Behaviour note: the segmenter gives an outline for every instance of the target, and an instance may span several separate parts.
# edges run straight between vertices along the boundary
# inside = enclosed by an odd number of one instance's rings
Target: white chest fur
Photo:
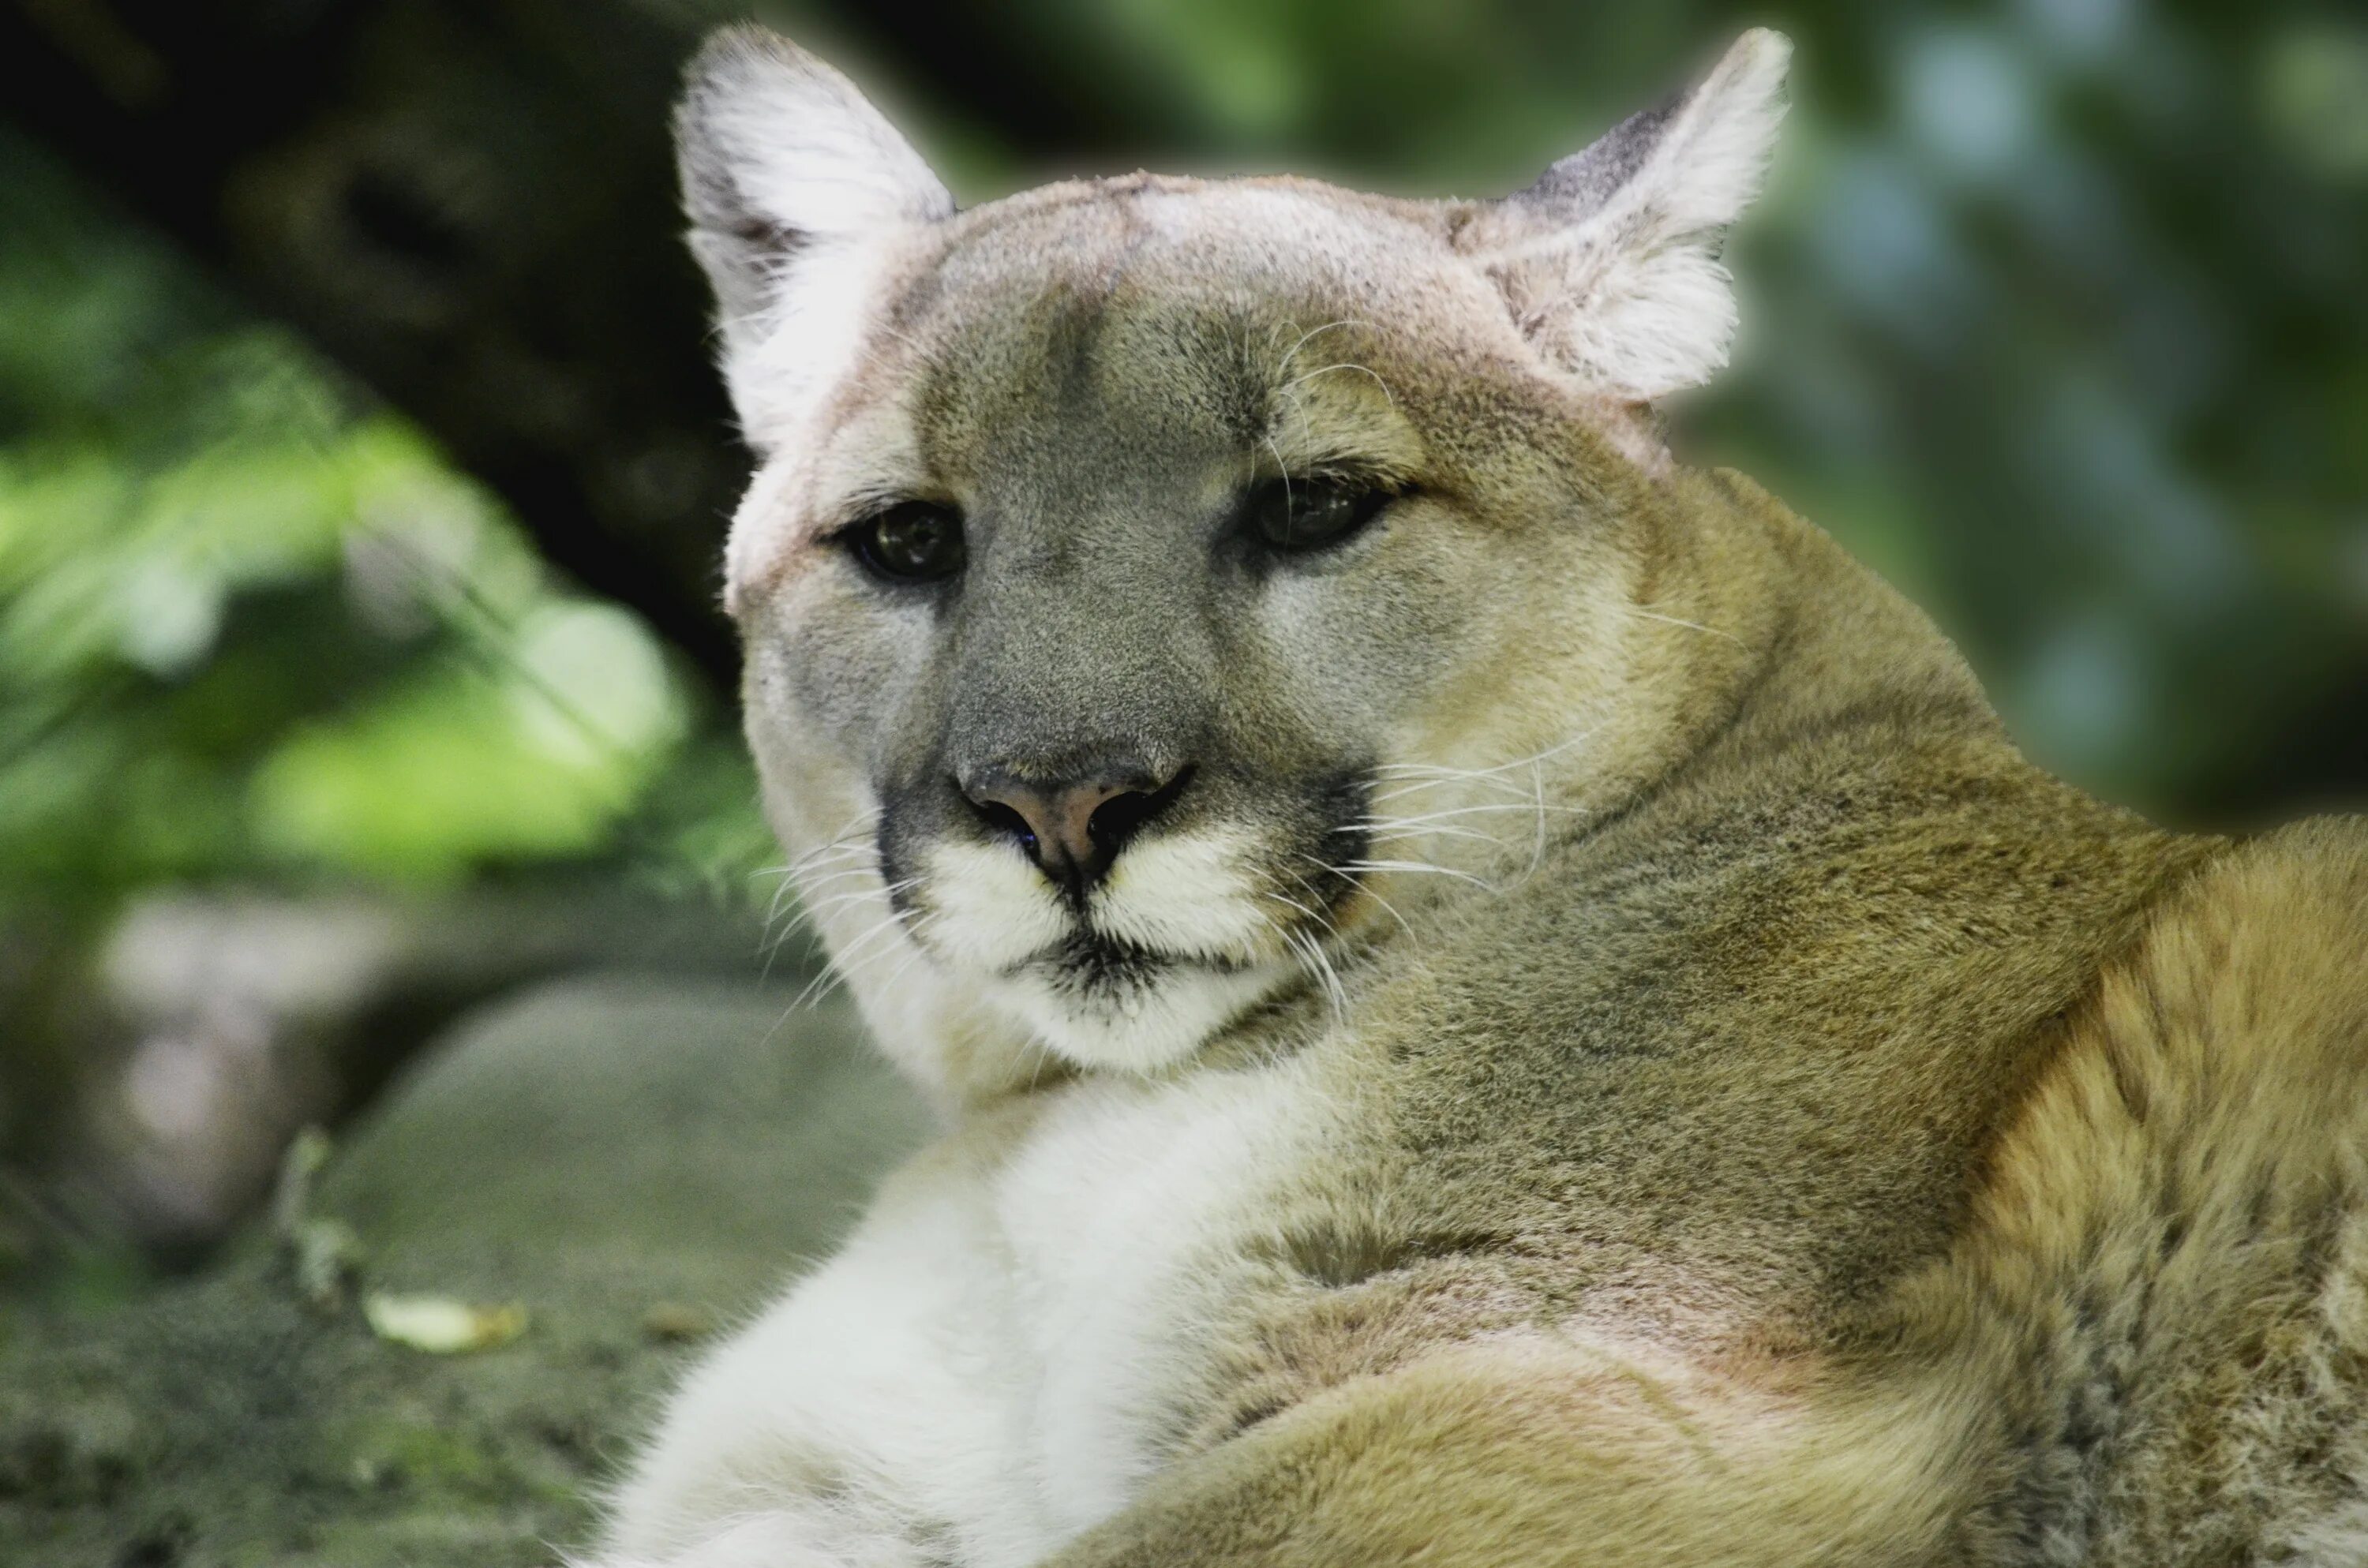
[[[619,1504],[616,1543],[620,1554],[671,1562],[737,1563],[738,1551],[700,1550],[730,1520],[739,1540],[758,1510],[768,1521],[750,1558],[892,1564],[950,1555],[964,1564],[1023,1564],[1127,1503],[1159,1462],[1160,1432],[1190,1396],[1205,1363],[1211,1320],[1240,1285],[1229,1265],[1265,1194],[1301,1163],[1328,1118],[1304,1060],[1251,1071],[1196,1073],[1173,1083],[1087,1079],[972,1127],[925,1152],[890,1181],[850,1244],[692,1375]]]

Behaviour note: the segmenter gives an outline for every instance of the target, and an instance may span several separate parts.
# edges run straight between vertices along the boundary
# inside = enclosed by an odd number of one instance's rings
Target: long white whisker
[[[1529,815],[1538,807],[1528,799],[1529,791],[1524,791],[1525,801],[1516,803],[1486,803],[1409,816],[1386,817],[1375,816],[1360,819],[1362,825],[1406,826],[1472,815],[1514,812]],[[1588,814],[1583,808],[1548,805],[1543,808],[1549,812],[1581,815]]]
[[[1527,790],[1504,778],[1483,775],[1450,774],[1394,786],[1389,790],[1377,792],[1370,798],[1370,804],[1378,805],[1408,795],[1439,789],[1454,784],[1477,784],[1509,794],[1527,795]]]
[[[916,949],[921,946],[920,937],[938,923],[939,916],[933,913],[902,920],[902,933],[909,944]],[[882,956],[879,950],[866,955],[862,961],[871,962]]]
[[[778,937],[773,933],[778,915],[769,914],[758,937],[758,949],[763,959],[758,980],[760,985],[768,982],[773,965],[780,951],[803,927],[810,927],[802,908],[792,908],[792,917],[783,924]]]
[[[789,864],[792,871],[832,858],[848,856],[867,851],[872,847],[873,841],[871,830],[867,828],[843,833],[794,858]]]
[[[1353,825],[1332,831],[1340,835],[1361,832],[1369,842],[1377,844],[1435,836],[1457,838],[1502,846],[1503,840],[1496,835],[1476,828],[1454,825],[1435,825],[1406,828],[1362,828]]]
[[[1512,772],[1552,758],[1582,744],[1593,736],[1594,731],[1589,729],[1536,753],[1489,767],[1470,769],[1451,768],[1443,765],[1418,763],[1381,765],[1372,770],[1377,774],[1395,769],[1408,769],[1468,778],[1478,778]]]
[[[1535,846],[1530,872],[1533,875],[1543,864],[1547,842],[1547,815],[1550,809],[1565,810],[1569,808],[1549,808],[1545,799],[1543,772],[1541,765],[1532,762],[1531,777],[1537,809]]]
[[[884,936],[891,936],[905,932],[906,917],[904,912],[894,909],[850,941],[835,956],[834,967],[843,971],[850,969]]]
[[[825,854],[820,853],[800,858],[787,869],[791,878],[794,879],[814,871],[871,858],[874,846],[869,839],[838,846]]]
[[[1371,324],[1353,318],[1342,318],[1324,324],[1303,333],[1281,357],[1286,364],[1294,358],[1302,348],[1315,338],[1332,331],[1354,325]]]
[[[869,824],[856,824],[838,834],[815,845],[796,858],[800,860],[812,859],[825,855],[869,845],[871,841],[871,828]]]
[[[781,1022],[786,1022],[789,1016],[803,1008],[819,1006],[831,993],[844,984],[844,976],[834,967],[826,967],[803,988],[785,1011]],[[777,1022],[775,1032],[780,1027]],[[771,1037],[768,1033],[768,1043]]]
[[[1345,992],[1335,971],[1315,938],[1304,932],[1286,932],[1285,940],[1300,957],[1309,977],[1321,986],[1337,1018],[1344,1018],[1346,1012]]]
[[[802,896],[810,894],[817,890],[851,878],[876,877],[878,873],[877,868],[870,864],[831,872],[797,882],[794,889]]]
[[[1735,643],[1739,647],[1748,647],[1743,639],[1729,631],[1634,606],[1622,607],[1623,612],[1639,618],[1670,624],[1725,639]]]
[[[1302,851],[1300,858],[1312,863],[1327,872],[1351,881],[1360,892],[1372,898],[1392,916],[1407,934],[1412,935],[1412,926],[1404,915],[1364,880],[1350,877],[1339,868]],[[1291,871],[1292,877],[1315,897],[1315,892],[1304,876]]]
[[[1266,443],[1276,460],[1280,476],[1284,487],[1286,509],[1290,506],[1291,486],[1290,475],[1280,448],[1269,434],[1266,438]]]
[[[808,901],[804,906],[810,914],[848,903],[864,900],[892,898],[896,893],[919,884],[920,877],[912,877],[876,888],[866,887],[839,892],[824,899]]]
[[[1345,361],[1322,367],[1294,378],[1279,390],[1287,394],[1298,387],[1320,376],[1338,371],[1356,371],[1370,377],[1381,391],[1393,408],[1396,407],[1394,392],[1385,381],[1375,371],[1364,365]]]
[[[911,949],[896,968],[882,978],[879,985],[882,991],[892,991],[899,981],[913,968],[917,961],[928,956],[928,949],[922,946],[916,941],[911,945]]]
[[[1315,910],[1287,896],[1269,890],[1263,895],[1294,909],[1310,920],[1322,924],[1328,924]]]
[[[795,898],[796,891],[793,883],[785,879],[775,890],[768,903],[762,924],[763,930],[768,933],[776,922],[781,918],[785,904],[789,904]]]
[[[791,1010],[811,1005],[817,1006],[834,990],[846,984],[855,968],[878,955],[879,937],[894,932],[911,938],[929,925],[929,916],[910,922],[905,912],[891,909],[891,913],[853,939],[822,973],[816,976],[791,1004]]]
[[[1496,886],[1485,879],[1472,873],[1427,862],[1396,859],[1380,860],[1368,859],[1344,863],[1342,869],[1351,870],[1394,870],[1439,874],[1452,877],[1496,892]]]

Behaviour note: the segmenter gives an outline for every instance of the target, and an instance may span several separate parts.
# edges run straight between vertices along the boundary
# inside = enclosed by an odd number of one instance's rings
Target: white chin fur
[[[1075,926],[1071,915],[1042,876],[1016,846],[951,843],[935,844],[923,854],[918,902],[928,910],[926,945],[955,969],[996,972],[1022,963],[1068,937]]]
[[[1074,914],[1016,846],[954,843],[935,845],[923,855],[920,902],[928,911],[925,943],[950,969],[972,975],[983,996],[1062,1057],[1082,1065],[1145,1072],[1184,1057],[1293,971],[1277,958],[1273,922],[1261,912],[1258,886],[1243,867],[1248,845],[1236,834],[1212,833],[1152,840],[1128,847],[1089,904],[1091,925],[1104,937],[1175,960],[1141,976],[1087,984],[1041,960],[1077,931]],[[1248,968],[1204,967],[1194,959]]]
[[[1147,1074],[1182,1059],[1288,976],[1286,966],[1265,966],[1239,971],[1222,971],[1195,967],[1169,967],[1153,978],[1081,994],[1058,980],[1031,973],[993,979],[984,987],[985,996],[1024,1026],[1056,1054],[1081,1066]]]
[[[1124,942],[1158,951],[1243,962],[1270,956],[1272,924],[1260,911],[1261,890],[1243,869],[1249,845],[1240,835],[1214,832],[1150,840],[1131,846],[1112,864],[1108,881],[1093,900],[1092,917],[1096,928]],[[1288,914],[1288,905],[1273,904],[1276,915]]]

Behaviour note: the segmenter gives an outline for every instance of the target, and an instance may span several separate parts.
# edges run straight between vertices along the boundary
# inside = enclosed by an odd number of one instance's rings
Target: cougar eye
[[[852,525],[839,536],[866,569],[884,579],[899,582],[927,582],[943,580],[960,572],[967,561],[961,516],[951,508],[925,502],[912,501],[899,504]]]
[[[1280,553],[1305,553],[1343,541],[1369,523],[1395,495],[1388,487],[1345,478],[1311,477],[1304,480],[1270,480],[1252,493],[1248,504],[1247,528],[1263,546]]]

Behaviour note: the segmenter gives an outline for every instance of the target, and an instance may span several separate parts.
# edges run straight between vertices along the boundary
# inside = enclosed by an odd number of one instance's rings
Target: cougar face
[[[968,973],[1068,1055],[1151,1062],[1185,1048],[1298,970],[1332,926],[1363,919],[1360,869],[1380,854],[1371,823],[1378,765],[1402,756],[1429,701],[1462,665],[1495,552],[1522,551],[1519,516],[1482,526],[1469,461],[1387,324],[1423,305],[1394,257],[1420,236],[1440,253],[1433,288],[1511,337],[1477,278],[1456,278],[1442,240],[1385,212],[1348,218],[1292,191],[1196,190],[1142,185],[1093,188],[956,223],[881,312],[856,384],[777,460],[820,470],[800,494],[749,516],[733,587],[767,691],[751,718],[835,753],[871,803],[877,869],[926,960]],[[1247,208],[1240,222],[1326,231],[1327,249],[1364,276],[1328,290],[1278,272],[1254,247],[1211,243],[1212,213]],[[1436,460],[1423,423],[1451,437]]]
[[[1051,187],[961,214],[915,155],[838,75],[766,34],[737,34],[696,69],[681,127],[694,243],[722,300],[726,373],[761,469],[734,527],[726,593],[747,647],[747,720],[772,814],[834,953],[880,1021],[905,992],[969,1003],[1083,1065],[1156,1069],[1278,991],[1329,982],[1332,954],[1439,876],[1483,877],[1521,840],[1531,807],[1491,773],[1585,739],[1605,756],[1656,713],[1627,671],[1651,547],[1613,496],[1645,482],[1630,409],[1659,389],[1573,373],[1570,350],[1541,349],[1555,297],[1530,276],[1568,226],[1554,201],[1422,204],[1378,200],[1298,180],[1202,182],[1139,176]]]

